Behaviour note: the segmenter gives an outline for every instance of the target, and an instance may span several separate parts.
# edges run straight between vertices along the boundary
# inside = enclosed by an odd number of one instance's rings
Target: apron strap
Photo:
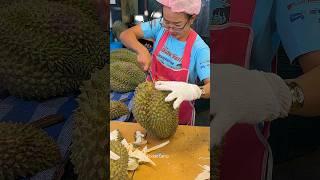
[[[169,36],[169,32],[165,30],[164,34],[162,35],[157,46],[155,50],[154,55],[157,56],[164,45]]]
[[[191,30],[188,37],[186,42],[186,46],[184,50],[184,53],[182,59],[182,68],[187,69],[189,69],[190,62],[190,58],[193,45],[197,37],[197,33],[192,29]]]
[[[230,0],[231,7],[230,10],[230,20],[228,21],[233,22],[242,23],[250,25],[252,24],[252,21],[256,3],[256,0],[248,0],[244,1],[238,0]]]

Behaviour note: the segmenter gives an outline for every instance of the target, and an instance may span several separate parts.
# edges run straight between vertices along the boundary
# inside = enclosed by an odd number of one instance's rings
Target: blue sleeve
[[[320,37],[319,33],[320,27],[320,3],[311,1],[304,1],[299,3],[295,0],[277,0],[276,3],[276,11],[275,15],[277,27],[278,32],[282,43],[291,62],[299,56],[312,51],[320,50]]]
[[[210,50],[208,46],[205,47],[198,50],[195,59],[196,57],[196,73],[200,80],[201,81],[202,81],[206,79],[210,78]]]
[[[154,20],[146,22],[141,23],[140,26],[142,30],[144,35],[143,36],[143,37],[148,39],[149,38],[153,39],[155,40],[157,35],[161,28],[160,21],[160,19],[154,19]]]
[[[223,0],[213,0],[215,1],[210,1],[210,8],[213,9],[220,8],[224,8],[230,5],[229,4],[227,1]]]

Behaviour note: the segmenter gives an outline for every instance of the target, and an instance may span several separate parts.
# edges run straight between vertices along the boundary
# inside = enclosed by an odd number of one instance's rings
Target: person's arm
[[[148,51],[146,47],[141,44],[138,40],[139,38],[140,40],[143,36],[143,32],[140,26],[141,25],[136,25],[124,31],[120,34],[120,39],[123,44],[128,48],[132,50],[137,53],[145,51]]]
[[[298,58],[299,61],[303,70],[304,74],[297,78],[292,81],[296,82],[302,89],[304,98],[303,108],[302,106],[301,109],[291,111],[290,113],[297,115],[308,116],[319,116],[320,114],[320,51],[315,51],[303,55]]]
[[[147,48],[137,40],[143,37],[143,32],[139,24],[124,31],[120,34],[120,39],[123,44],[128,48],[132,50],[137,53],[137,59],[138,61],[141,65],[143,70],[146,71],[148,70],[151,63],[151,56]]]
[[[210,74],[211,70],[210,63],[210,51],[209,47],[205,44],[201,44],[202,48],[198,48],[200,49],[197,51],[195,59],[196,59],[196,66],[195,68],[197,77],[205,84],[201,87],[203,89],[205,94],[203,94],[202,93],[201,98],[208,99],[210,98]]]

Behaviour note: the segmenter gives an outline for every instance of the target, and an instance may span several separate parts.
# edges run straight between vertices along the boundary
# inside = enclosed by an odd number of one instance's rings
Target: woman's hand
[[[190,84],[185,82],[171,81],[158,81],[155,83],[155,87],[157,90],[166,91],[172,91],[165,99],[166,103],[167,102],[175,100],[173,104],[173,108],[175,109],[179,108],[179,107],[183,101],[190,101],[198,99],[201,97],[201,90],[198,86],[194,84]]]
[[[137,53],[137,60],[140,65],[142,70],[146,72],[146,70],[147,72],[151,64],[151,55],[147,49],[145,49],[141,50],[141,51]]]

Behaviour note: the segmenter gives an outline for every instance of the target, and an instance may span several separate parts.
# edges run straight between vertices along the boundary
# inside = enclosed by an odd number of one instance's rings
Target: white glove
[[[172,91],[165,99],[166,102],[172,101],[172,100],[176,99],[174,103],[173,104],[173,108],[176,109],[178,108],[183,101],[190,101],[198,99],[201,97],[201,89],[196,85],[183,82],[173,81],[159,81],[155,82],[155,88],[159,90],[168,91]]]
[[[284,80],[275,74],[271,73],[267,73],[255,70],[248,70],[239,66],[228,64],[212,64],[211,71],[212,72],[211,77],[213,84],[211,91],[210,112],[213,118],[210,123],[211,137],[211,146],[220,144],[221,140],[227,131],[236,123],[249,123],[253,124],[265,121],[270,121],[282,117],[286,117],[290,110],[292,99],[290,91]]]

